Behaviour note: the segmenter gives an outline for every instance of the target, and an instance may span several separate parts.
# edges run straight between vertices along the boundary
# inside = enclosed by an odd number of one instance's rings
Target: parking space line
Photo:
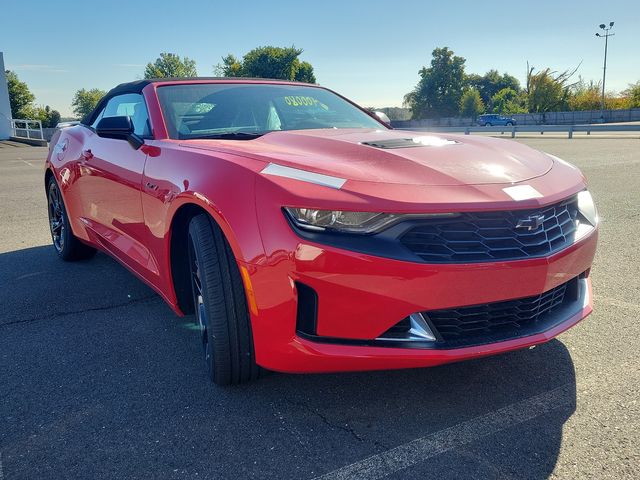
[[[328,473],[316,479],[321,480],[334,480],[379,479],[419,463],[453,449],[476,441],[511,427],[528,421],[562,407],[571,406],[575,396],[574,385],[567,384],[560,387],[524,400],[415,440]]]

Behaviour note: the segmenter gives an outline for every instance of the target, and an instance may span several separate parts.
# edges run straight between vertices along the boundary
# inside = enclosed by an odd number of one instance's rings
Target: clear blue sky
[[[616,37],[610,38],[607,89],[621,91],[630,83],[640,80],[640,2],[630,0],[578,1],[436,1],[322,0],[314,2],[268,0],[208,1],[191,0],[103,1],[32,0],[1,2],[0,7],[0,51],[4,52],[6,67],[15,71],[32,88],[38,104],[48,104],[65,115],[71,114],[70,100],[77,89],[98,87],[106,90],[119,83],[140,78],[146,63],[155,59],[163,50],[196,59],[199,75],[210,76],[224,54],[233,53],[239,56],[259,45],[296,46],[305,49],[302,58],[312,63],[319,83],[334,89],[365,106],[401,106],[403,96],[416,84],[420,67],[429,63],[431,51],[438,46],[447,46],[466,59],[466,72],[483,73],[492,68],[508,72],[523,81],[527,62],[538,68],[569,69],[583,61],[578,73],[587,80],[602,78],[603,40],[595,37],[598,24],[614,20]]]

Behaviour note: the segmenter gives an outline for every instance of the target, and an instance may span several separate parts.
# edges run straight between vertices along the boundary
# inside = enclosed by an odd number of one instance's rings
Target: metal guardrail
[[[12,136],[19,138],[45,140],[43,132],[42,124],[40,120],[18,119],[11,119],[11,124]],[[31,128],[32,125],[36,125],[38,128]]]
[[[579,132],[589,135],[592,133],[623,132],[640,132],[640,125],[516,125],[514,126],[491,126],[445,127],[396,128],[398,130],[437,132],[463,133],[466,135],[473,133],[510,133],[512,138],[515,138],[517,133],[535,133],[556,132],[567,133],[569,139],[573,138],[573,134]]]

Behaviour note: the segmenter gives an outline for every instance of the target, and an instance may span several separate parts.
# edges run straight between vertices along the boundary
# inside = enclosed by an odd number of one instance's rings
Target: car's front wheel
[[[59,257],[66,261],[70,261],[84,259],[92,257],[96,252],[96,250],[82,243],[72,232],[67,212],[60,189],[54,177],[52,175],[48,182],[47,191],[48,211],[49,223],[52,240],[53,245]]]
[[[251,325],[243,283],[235,257],[219,226],[206,214],[199,214],[190,221],[188,232],[188,257],[196,320],[200,330],[203,351],[210,378],[215,383],[220,385],[239,384],[259,377],[260,369],[255,362]]]

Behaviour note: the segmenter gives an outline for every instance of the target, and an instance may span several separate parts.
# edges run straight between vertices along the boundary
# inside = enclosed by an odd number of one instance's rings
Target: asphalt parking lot
[[[569,140],[562,138],[531,138],[518,140],[576,163],[588,178],[602,218],[599,250],[593,270],[595,312],[577,327],[541,347],[490,358],[430,369],[333,375],[269,375],[250,385],[220,389],[207,381],[191,319],[176,317],[160,298],[117,263],[101,253],[88,262],[65,263],[57,259],[50,245],[41,168],[46,148],[0,146],[0,480],[44,478],[266,478],[416,478],[535,478],[640,478],[640,139],[632,138],[605,139],[593,137]]]

